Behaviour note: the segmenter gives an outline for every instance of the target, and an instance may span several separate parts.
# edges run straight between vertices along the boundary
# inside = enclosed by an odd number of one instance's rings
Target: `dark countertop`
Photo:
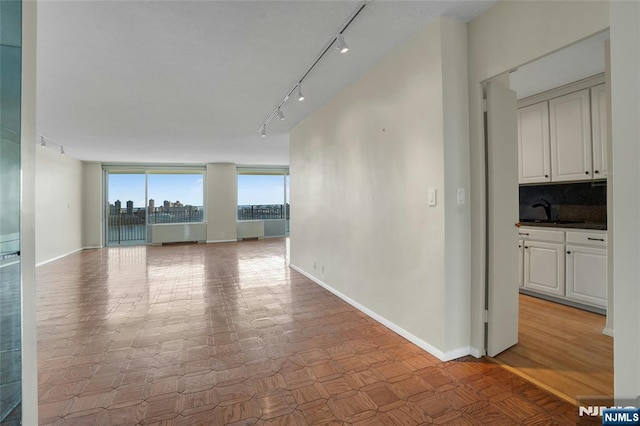
[[[585,222],[575,223],[560,223],[538,222],[518,222],[515,226],[532,227],[561,228],[579,229],[594,230],[607,230],[607,226],[606,223]]]

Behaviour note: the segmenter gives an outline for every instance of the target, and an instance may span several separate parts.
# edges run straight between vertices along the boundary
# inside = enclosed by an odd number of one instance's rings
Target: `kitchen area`
[[[604,314],[607,306],[607,148],[608,110],[607,93],[604,74],[599,74],[522,100],[518,102],[519,210],[520,290],[524,293]]]
[[[606,315],[612,310],[609,272],[611,259],[608,230],[611,174],[609,94],[607,84],[607,40],[610,35],[606,32],[521,67],[510,74],[511,89],[517,93],[518,190],[519,197],[518,242],[519,313],[518,344],[496,357],[497,362],[574,404],[579,395],[607,395],[613,392],[613,329]]]

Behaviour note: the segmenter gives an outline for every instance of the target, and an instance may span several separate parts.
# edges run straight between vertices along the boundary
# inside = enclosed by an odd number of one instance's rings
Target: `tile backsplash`
[[[571,220],[595,223],[606,223],[606,182],[601,180],[596,182],[588,182],[557,184],[529,185],[519,187],[520,205],[519,203],[520,219],[546,219],[545,209],[539,207],[535,208],[530,207],[544,199],[552,204],[552,211],[558,220]]]

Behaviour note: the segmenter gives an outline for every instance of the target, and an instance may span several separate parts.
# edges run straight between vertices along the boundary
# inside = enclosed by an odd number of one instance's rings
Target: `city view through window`
[[[107,176],[108,205],[106,231],[108,244],[142,244],[146,242],[147,225],[204,222],[205,218],[204,197],[204,172],[132,172],[108,171]],[[281,220],[285,222],[281,231],[276,231],[280,235],[288,231],[289,207],[289,176],[286,171],[262,174],[258,172],[238,173],[237,220]]]
[[[109,205],[108,216],[107,234],[109,244],[134,243],[143,243],[146,239],[146,224],[204,222],[204,173],[108,173],[108,201]]]
[[[285,195],[285,187],[288,189],[285,180],[289,176],[282,174],[238,174],[238,220],[275,219],[289,219],[289,214],[288,191]]]

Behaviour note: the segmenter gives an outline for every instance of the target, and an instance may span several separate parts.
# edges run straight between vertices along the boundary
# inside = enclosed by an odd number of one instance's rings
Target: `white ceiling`
[[[259,137],[260,126],[360,3],[351,1],[63,1],[39,1],[38,14],[37,133],[55,144],[65,145],[68,154],[79,159],[108,162],[180,163],[231,162],[242,164],[288,164],[288,133],[292,128],[403,41],[437,17],[444,15],[467,22],[490,7],[495,1],[371,1],[343,34],[351,50],[343,56],[332,48],[304,82],[305,102],[291,100],[282,108],[287,120],[274,120],[266,138]]]
[[[521,99],[601,73],[605,72],[605,53],[604,44],[609,38],[609,30],[584,40],[522,66],[510,74],[510,87],[517,92],[517,99]]]

